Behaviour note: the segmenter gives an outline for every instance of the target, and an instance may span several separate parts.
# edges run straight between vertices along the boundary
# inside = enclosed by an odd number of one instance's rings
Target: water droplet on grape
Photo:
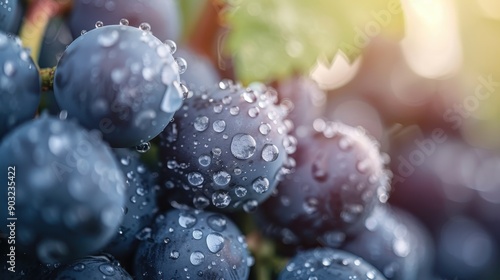
[[[192,253],[191,252],[190,259],[191,264],[196,266],[201,264],[204,260],[205,257],[203,253],[199,251],[196,251]]]
[[[276,160],[277,159],[279,155],[279,151],[277,147],[275,145],[271,144],[266,144],[263,149],[261,155],[263,160],[267,162],[271,162]]]
[[[247,159],[253,156],[256,150],[256,141],[251,135],[245,134],[236,134],[232,139],[231,145],[230,149],[233,156],[239,159]]]
[[[206,244],[210,252],[215,253],[213,254],[217,253],[222,250],[225,244],[224,241],[224,237],[218,233],[210,233],[206,238]]]
[[[261,194],[266,192],[267,191],[268,191],[270,184],[269,180],[265,177],[259,177],[253,181],[252,186],[255,192]]]

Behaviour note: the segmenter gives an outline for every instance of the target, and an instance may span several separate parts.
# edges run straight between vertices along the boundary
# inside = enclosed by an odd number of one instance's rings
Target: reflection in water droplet
[[[201,116],[196,118],[193,124],[195,129],[196,130],[200,132],[204,131],[208,128],[209,118],[205,116]]]
[[[270,184],[269,180],[265,177],[259,177],[253,181],[252,186],[255,192],[261,194],[266,192],[267,191],[268,191]]]
[[[190,260],[191,264],[195,265],[199,265],[203,262],[205,257],[203,253],[199,251],[194,251],[190,256]]]
[[[231,202],[231,198],[227,192],[221,191],[217,191],[212,194],[212,204],[218,208],[223,208],[227,207],[230,203]]]
[[[255,152],[256,148],[256,141],[251,135],[245,134],[243,134],[239,133],[241,134],[236,134],[232,139],[231,145],[230,149],[233,156],[239,159],[247,159],[253,156]]]
[[[224,237],[218,233],[210,233],[206,238],[206,244],[210,252],[215,253],[213,254],[217,253],[223,249],[224,245]]]
[[[275,145],[271,144],[266,144],[263,149],[261,155],[263,160],[267,162],[271,162],[276,160],[277,159],[279,155],[279,151],[277,147]]]
[[[116,272],[114,268],[109,264],[103,264],[99,266],[99,270],[106,276],[111,276],[115,275]]]
[[[211,215],[211,216],[207,218],[207,223],[210,227],[211,228],[216,231],[220,231],[221,232],[225,230],[226,228],[227,221],[223,216],[215,214],[216,215]]]
[[[197,218],[194,216],[190,214],[186,213],[180,213],[179,216],[178,222],[181,227],[185,228],[189,228],[193,227],[196,223],[197,222]]]

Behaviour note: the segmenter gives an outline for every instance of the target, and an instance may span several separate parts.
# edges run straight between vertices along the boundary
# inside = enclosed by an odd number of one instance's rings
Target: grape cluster
[[[462,143],[442,149],[431,157],[432,163],[417,170],[418,180],[413,177],[392,184],[392,171],[399,171],[399,166],[390,166],[388,152],[395,158],[407,156],[407,150],[400,147],[387,151],[362,128],[325,118],[332,99],[306,76],[276,82],[276,88],[259,82],[243,83],[220,71],[198,46],[173,42],[182,36],[179,2],[172,0],[73,0],[70,12],[51,18],[40,46],[40,57],[36,62],[18,37],[22,16],[21,1],[0,1],[0,181],[9,185],[0,190],[0,220],[10,222],[10,227],[0,227],[0,279],[155,279],[242,280],[273,276],[279,280],[411,280],[434,279],[435,275],[475,280],[493,271],[498,252],[492,232],[500,232],[498,215],[483,215],[484,199],[492,203],[498,195],[495,168],[500,162],[496,157],[471,149],[464,152]],[[455,178],[443,164],[442,153],[447,157],[450,153],[484,165],[476,170],[482,177]],[[492,223],[488,229],[464,215],[457,209]],[[421,185],[433,195],[428,206],[416,188]],[[447,200],[452,186],[462,191],[452,204]],[[483,194],[478,197],[463,185],[473,184]],[[464,200],[471,201],[471,209],[465,209]],[[491,164],[480,163],[485,157]]]

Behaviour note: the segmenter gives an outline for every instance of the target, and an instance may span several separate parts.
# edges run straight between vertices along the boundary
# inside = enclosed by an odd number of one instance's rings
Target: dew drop
[[[201,185],[204,181],[204,179],[201,173],[197,172],[192,172],[187,175],[188,182],[193,186],[197,186]]]
[[[239,186],[235,188],[235,193],[237,197],[241,198],[245,196],[246,196],[247,192],[246,188],[242,187],[243,186]]]
[[[145,22],[144,22],[140,24],[139,27],[140,30],[148,32],[151,31],[151,27],[149,23]]]
[[[181,227],[186,228],[191,228],[196,224],[197,220],[197,219],[194,215],[185,213],[181,213],[179,216],[178,222]]]
[[[207,155],[202,155],[198,157],[198,162],[201,166],[206,167],[210,165],[211,163],[211,157]]]
[[[85,265],[82,263],[78,263],[73,266],[73,270],[79,272],[83,271],[85,269]]]
[[[187,64],[186,60],[180,57],[176,57],[175,60],[176,63],[178,67],[178,70],[179,74],[183,74],[187,69]]]
[[[127,18],[122,18],[121,20],[120,18],[119,24],[123,26],[128,26],[129,24],[129,20],[125,19]]]
[[[199,209],[203,209],[209,206],[210,205],[210,201],[208,198],[203,195],[198,195],[193,198],[193,204],[195,208]]]
[[[271,162],[276,160],[277,159],[279,155],[279,151],[277,147],[275,145],[271,144],[266,144],[263,149],[261,155],[263,160],[267,162]]]
[[[246,91],[241,94],[243,95],[241,95],[244,100],[249,103],[255,103],[257,101],[257,97],[253,90],[249,89],[246,90]]]
[[[161,103],[161,109],[165,112],[167,113],[171,113],[177,111],[182,105],[183,101],[183,97],[185,90],[184,86],[180,83],[179,82],[174,80],[171,86],[168,86]]]
[[[223,217],[220,215],[214,214],[216,215],[212,215],[207,218],[207,223],[209,226],[211,228],[216,231],[222,232],[223,231],[226,229],[227,220]]]
[[[213,123],[213,130],[216,132],[220,133],[224,131],[226,127],[226,122],[223,120],[218,120]]]
[[[268,191],[270,185],[269,180],[265,177],[258,177],[258,178],[254,180],[252,184],[252,189],[253,187],[254,191],[260,194],[264,193],[267,191]]]
[[[203,236],[203,232],[201,230],[195,229],[192,233],[193,238],[197,240],[201,239]]]
[[[206,244],[210,252],[215,253],[213,254],[217,253],[222,250],[225,244],[224,242],[224,238],[221,234],[217,233],[210,233],[206,238]]]
[[[174,54],[176,52],[177,48],[177,46],[175,42],[171,40],[167,40],[163,42],[165,43],[164,44],[168,47],[171,54]]]
[[[255,212],[258,206],[258,202],[255,200],[247,200],[243,205],[243,210],[248,213]]]
[[[241,134],[236,134],[232,139],[231,145],[230,149],[233,156],[239,159],[247,159],[253,156],[256,150],[256,141],[251,135],[245,134],[243,134],[239,133]]]
[[[95,28],[99,28],[104,26],[102,25],[104,25],[102,21],[97,21],[95,24]]]
[[[229,109],[230,114],[234,116],[238,115],[240,110],[238,106],[234,106]]]
[[[267,123],[262,123],[259,127],[259,132],[263,135],[268,135],[271,131],[271,126]]]
[[[213,182],[219,186],[225,186],[229,183],[231,179],[231,175],[227,172],[222,170],[221,171],[215,172],[213,175]]]
[[[6,61],[3,66],[4,66],[3,69],[4,72],[7,77],[10,77],[14,75],[16,71],[14,64],[12,61]]]
[[[169,259],[177,260],[179,257],[180,253],[178,251],[174,250],[172,252],[171,250],[169,257],[171,258]]]
[[[152,145],[148,142],[144,142],[146,143],[141,143],[140,145],[136,146],[136,151],[140,153],[145,153],[150,150],[151,146]]]
[[[150,227],[145,227],[141,230],[135,235],[136,239],[143,241],[144,240],[151,238],[152,230]]]
[[[206,116],[200,116],[196,118],[193,124],[195,129],[196,130],[200,132],[205,131],[208,127],[209,122],[209,118]]]
[[[205,257],[203,253],[199,251],[196,251],[192,253],[191,252],[190,259],[191,264],[196,266],[201,264],[204,260]]]
[[[103,264],[99,266],[99,270],[106,276],[111,276],[115,275],[116,272],[114,268],[109,264]]]
[[[219,208],[223,208],[227,207],[230,203],[231,202],[231,198],[227,192],[221,191],[217,191],[212,194],[212,202],[215,207]]]

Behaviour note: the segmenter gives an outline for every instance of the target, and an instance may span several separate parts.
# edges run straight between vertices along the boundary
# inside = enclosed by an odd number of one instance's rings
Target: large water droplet
[[[139,25],[139,29],[143,30],[141,31],[145,31],[147,32],[151,31],[151,25],[149,23],[145,22],[144,22]]]
[[[182,106],[183,100],[183,95],[185,90],[182,85],[178,81],[174,80],[171,86],[168,86],[167,90],[165,93],[161,103],[161,108],[164,112],[168,113],[172,113],[176,111]]]
[[[241,198],[245,196],[247,193],[247,189],[241,186],[237,186],[235,189],[235,193],[237,197]]]
[[[263,160],[267,162],[271,162],[276,160],[277,159],[279,155],[279,151],[277,147],[275,145],[271,144],[266,144],[263,149],[261,155]]]
[[[115,275],[116,271],[110,264],[103,264],[99,266],[99,270],[106,276],[111,276]]]
[[[169,48],[171,54],[174,54],[176,51],[177,50],[177,46],[175,42],[171,40],[166,40],[165,42],[164,40],[164,44]]]
[[[215,172],[213,175],[213,182],[219,186],[225,186],[229,183],[231,179],[231,175],[227,172],[222,170],[221,171]]]
[[[236,134],[232,139],[231,145],[230,149],[233,156],[239,159],[247,159],[253,156],[256,150],[256,141],[251,135],[245,134],[243,134],[239,133],[241,134]]]
[[[135,235],[136,239],[141,240],[141,241],[144,240],[151,238],[152,230],[150,227],[145,227],[141,230]]]
[[[223,216],[215,214],[216,215],[212,215],[207,218],[207,223],[213,230],[221,232],[225,230],[226,228],[227,221]]]
[[[195,229],[192,233],[193,238],[197,240],[201,239],[203,236],[203,232],[201,230]]]
[[[254,191],[260,194],[264,193],[267,191],[268,191],[270,184],[269,180],[265,177],[258,177],[258,178],[254,180],[252,184],[252,189],[253,187]]]
[[[208,127],[209,122],[209,118],[206,116],[201,116],[196,118],[193,124],[195,129],[196,130],[200,132],[205,131]]]
[[[218,120],[213,123],[213,127],[214,131],[219,133],[224,131],[226,127],[226,122],[223,120]]]
[[[79,272],[83,271],[85,269],[85,265],[82,263],[78,263],[73,266],[73,270]]]
[[[215,253],[213,254],[217,253],[223,249],[225,243],[224,242],[224,238],[221,234],[217,233],[210,233],[206,238],[206,244],[210,252]]]
[[[199,251],[196,251],[192,253],[191,252],[190,259],[191,264],[196,265],[194,266],[199,265],[203,262],[205,257],[203,253]]]
[[[198,159],[199,164],[204,167],[206,167],[210,165],[211,163],[211,157],[207,155],[201,155]]]
[[[104,26],[103,22],[101,21],[97,21],[95,24],[95,28],[99,28]]]
[[[140,153],[145,153],[150,150],[151,146],[152,145],[148,142],[144,142],[146,143],[142,143],[137,146],[136,147],[136,151]]]
[[[187,175],[187,176],[189,183],[193,186],[197,186],[201,185],[204,181],[204,179],[201,173],[197,172],[192,172]]]
[[[175,60],[176,63],[178,67],[178,70],[179,74],[183,74],[187,69],[187,64],[186,60],[180,57],[176,57]]]
[[[248,213],[255,212],[258,206],[258,202],[255,200],[247,200],[243,205],[243,210]]]
[[[254,91],[250,89],[247,89],[246,91],[241,94],[243,95],[241,95],[244,100],[249,103],[253,103],[257,101],[257,97]]]
[[[221,191],[217,191],[212,194],[212,202],[215,207],[219,208],[223,208],[227,207],[230,203],[231,202],[231,198],[227,192]]]
[[[171,250],[169,257],[171,258],[169,259],[173,259],[175,260],[179,258],[180,253],[178,251],[174,250],[172,252]]]
[[[271,131],[271,126],[267,123],[262,123],[259,127],[259,132],[263,135],[268,135]]]
[[[121,20],[120,18],[119,24],[124,26],[128,26],[129,24],[129,20],[124,18],[122,18]]]
[[[194,215],[186,213],[180,213],[179,216],[178,222],[181,227],[185,228],[189,228],[193,227],[196,223],[197,222],[197,218]]]

